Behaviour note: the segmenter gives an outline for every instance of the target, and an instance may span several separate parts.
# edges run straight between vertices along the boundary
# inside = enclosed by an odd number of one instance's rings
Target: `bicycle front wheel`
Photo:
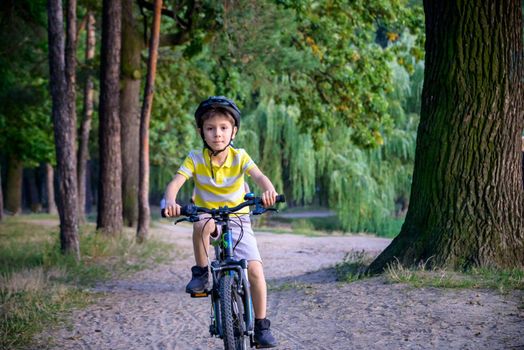
[[[222,327],[222,332],[224,344],[226,350],[241,350],[248,349],[248,339],[244,334],[245,330],[244,313],[244,307],[242,297],[239,293],[238,283],[234,276],[225,274],[220,280],[219,285]]]

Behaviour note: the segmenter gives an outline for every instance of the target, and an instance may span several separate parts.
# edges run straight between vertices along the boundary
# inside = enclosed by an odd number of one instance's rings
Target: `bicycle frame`
[[[248,263],[245,259],[237,260],[233,258],[233,246],[232,231],[229,227],[229,218],[223,218],[221,229],[221,233],[218,240],[220,243],[215,245],[215,260],[211,262],[210,267],[213,281],[211,293],[212,301],[214,305],[213,310],[215,312],[214,321],[216,322],[218,331],[214,334],[212,331],[213,319],[210,328],[211,335],[218,335],[222,338],[221,330],[220,319],[218,288],[220,279],[224,274],[234,272],[240,279],[239,284],[242,288],[243,301],[245,313],[246,332],[245,335],[252,336],[254,329],[254,314],[248,276]]]
[[[210,214],[210,219],[214,219],[216,224],[222,227],[217,243],[214,243],[216,259],[209,264],[212,276],[212,288],[204,293],[192,294],[191,297],[206,297],[210,295],[212,304],[211,317],[211,322],[209,330],[212,336],[218,336],[225,341],[224,328],[232,329],[222,324],[223,309],[221,311],[221,290],[226,296],[225,289],[221,289],[221,280],[229,281],[229,291],[233,285],[238,289],[233,294],[241,297],[242,310],[234,310],[242,316],[241,326],[244,330],[240,337],[242,344],[240,348],[245,349],[245,336],[250,338],[250,346],[254,346],[253,338],[254,332],[254,313],[248,276],[248,262],[244,259],[238,260],[234,258],[233,235],[230,225],[230,216],[247,206],[256,206],[251,213],[256,216],[276,208],[263,208],[262,199],[249,192],[245,197],[246,201],[232,208],[222,207],[215,209],[204,208],[191,205],[182,207],[181,212],[186,218],[177,220],[174,224],[184,221],[195,222],[201,220],[199,213],[205,213]],[[238,306],[241,304],[231,300],[231,304],[227,306],[229,315],[227,323],[231,324],[231,307]],[[276,202],[285,202],[284,195],[279,195]],[[231,339],[231,330],[229,334],[227,339]],[[161,215],[165,217],[164,208]],[[238,335],[234,335],[236,343]],[[234,348],[239,348],[237,343]]]

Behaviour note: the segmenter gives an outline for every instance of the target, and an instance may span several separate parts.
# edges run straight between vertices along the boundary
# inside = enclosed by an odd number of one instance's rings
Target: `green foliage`
[[[316,196],[323,195],[316,190],[319,183],[326,183],[321,190],[327,191],[330,207],[336,210],[341,227],[345,230],[356,232],[364,231],[373,232],[386,236],[392,236],[398,233],[403,220],[392,218],[397,197],[409,197],[409,191],[414,153],[415,118],[406,119],[410,124],[411,130],[395,130],[385,140],[385,145],[380,149],[363,150],[351,142],[351,129],[342,127],[335,128],[323,142],[324,147],[316,150],[310,135],[300,133],[295,121],[296,109],[288,107],[276,106],[272,100],[265,104],[261,104],[255,112],[245,117],[242,132],[237,138],[236,144],[241,147],[245,147],[273,182],[278,190],[283,190],[291,205],[312,203]],[[322,178],[326,181],[316,181]]]
[[[343,125],[332,128],[330,133],[324,135],[320,146],[315,147],[311,134],[299,132],[300,111],[298,107],[278,105],[272,100],[262,101],[253,113],[245,115],[241,130],[236,141],[236,145],[245,148],[275,185],[278,190],[284,191],[290,205],[311,204],[313,200],[326,194],[331,208],[336,210],[342,229],[354,232],[372,232],[385,236],[394,236],[399,232],[402,218],[392,218],[398,209],[395,205],[398,200],[408,202],[418,122],[418,114],[405,112],[418,108],[408,104],[418,100],[408,100],[421,84],[422,75],[414,75],[410,77],[404,67],[393,62],[389,64],[394,79],[392,84],[393,88],[388,97],[388,110],[392,120],[391,130],[383,136],[375,135],[382,146],[378,148],[365,149],[354,142],[352,136],[355,130]],[[417,71],[423,69],[419,63]]]
[[[50,101],[47,91],[47,81],[37,81],[29,85],[19,86],[17,90],[14,86],[2,96],[5,101],[0,108],[0,148],[3,154],[8,155],[13,154],[18,156],[20,160],[24,161],[27,166],[37,166],[39,162],[54,162],[54,141],[52,125],[50,122]]]
[[[288,107],[277,104],[272,100],[262,102],[254,112],[245,116],[243,122],[241,131],[235,141],[235,145],[245,148],[258,165],[272,181],[276,188],[285,193],[291,202],[300,203],[309,203],[314,199],[316,171],[315,160],[315,153],[311,136],[300,132],[298,125],[299,113],[297,107]]]
[[[0,83],[0,152],[5,155],[15,155],[29,166],[34,166],[41,162],[52,162],[54,158],[53,133],[50,124],[50,100],[47,88],[47,60],[46,27],[47,23],[46,10],[46,2],[42,0],[36,1],[9,1],[2,6],[0,25],[3,34],[0,39],[0,74],[1,78]]]
[[[26,217],[10,218],[0,224],[0,239],[3,243],[0,247],[0,302],[2,306],[2,320],[0,330],[0,348],[16,348],[28,344],[31,340],[32,335],[42,330],[45,325],[58,321],[64,313],[74,307],[80,307],[91,301],[95,296],[85,291],[85,287],[107,278],[135,271],[163,261],[167,258],[170,247],[152,239],[141,245],[135,244],[134,230],[118,238],[110,238],[95,234],[92,226],[83,227],[83,233],[80,238],[80,243],[82,260],[79,264],[73,257],[61,255],[59,248],[57,220],[35,215],[30,219]],[[42,220],[53,224],[47,225],[31,219]]]
[[[392,122],[388,112],[387,93],[392,90],[390,74],[388,64],[399,52],[404,53],[403,49],[391,44],[400,38],[400,30],[411,29],[416,31],[422,28],[414,24],[420,21],[421,15],[420,5],[408,6],[407,1],[378,1],[371,3],[363,1],[343,2],[321,1],[283,2],[286,7],[295,9],[299,24],[294,43],[304,52],[310,51],[318,63],[314,70],[295,68],[291,75],[294,84],[292,88],[296,93],[296,99],[301,110],[301,122],[315,134],[328,132],[333,126],[346,125],[353,130],[351,137],[354,143],[361,147],[373,147],[381,144],[381,134],[389,131]],[[375,43],[377,34],[383,27],[391,31],[384,45],[389,47],[385,48]]]

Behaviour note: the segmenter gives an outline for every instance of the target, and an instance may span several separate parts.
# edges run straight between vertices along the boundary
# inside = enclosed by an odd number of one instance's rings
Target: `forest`
[[[151,176],[149,195],[152,204],[157,205],[166,185],[189,150],[201,147],[192,116],[198,102],[211,95],[226,95],[235,100],[242,109],[242,130],[234,145],[245,149],[287,197],[289,207],[315,206],[332,209],[337,213],[340,231],[390,233],[391,224],[403,217],[408,205],[423,78],[423,20],[421,3],[414,1],[381,1],[372,6],[359,2],[350,5],[334,2],[287,2],[277,1],[229,3],[183,1],[163,4],[154,99],[149,133]],[[51,183],[57,184],[55,143],[52,121],[48,53],[46,1],[7,1],[2,5],[4,37],[2,47],[1,128],[2,185],[6,213],[56,211]],[[79,1],[76,10],[76,33],[68,50],[73,50],[75,66],[73,74],[76,121],[76,150],[79,217],[93,216],[99,195],[101,141],[100,110],[103,9],[97,2]],[[121,20],[120,98],[113,106],[119,117],[121,166],[121,206],[125,225],[136,225],[138,218],[138,182],[140,113],[147,70],[148,45],[153,17],[153,4],[142,1],[122,1]],[[64,17],[74,13],[64,8]]]

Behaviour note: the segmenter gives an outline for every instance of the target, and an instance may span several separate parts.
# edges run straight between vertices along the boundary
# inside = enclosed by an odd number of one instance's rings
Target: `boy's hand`
[[[181,208],[182,207],[175,202],[177,201],[170,200],[168,201],[166,201],[165,213],[167,217],[173,217],[180,216]]]
[[[261,197],[262,199],[263,206],[267,208],[273,206],[276,202],[276,198],[278,194],[276,191],[272,190],[268,190],[268,191],[263,192]]]

